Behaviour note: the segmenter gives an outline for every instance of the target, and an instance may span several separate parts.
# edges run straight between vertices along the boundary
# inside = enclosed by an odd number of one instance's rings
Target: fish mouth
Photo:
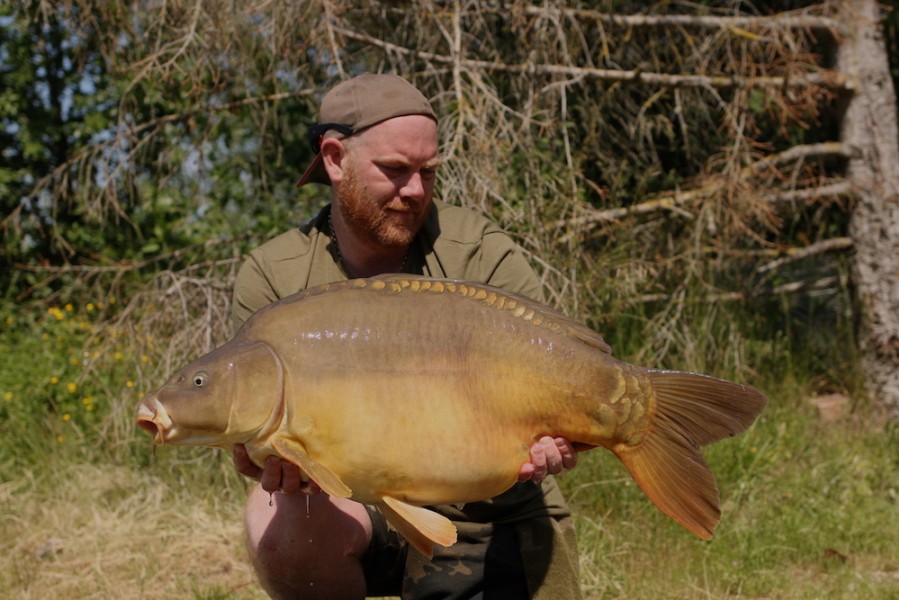
[[[156,398],[147,398],[139,406],[136,421],[138,426],[149,433],[153,438],[153,444],[160,444],[165,443],[165,436],[166,430],[170,428],[171,424],[170,420],[166,412]]]

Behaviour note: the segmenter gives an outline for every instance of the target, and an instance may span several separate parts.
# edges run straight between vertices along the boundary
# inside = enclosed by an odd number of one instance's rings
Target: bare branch
[[[728,89],[769,87],[778,88],[787,88],[813,86],[822,86],[834,89],[852,89],[854,83],[842,73],[822,68],[793,76],[769,76],[749,77],[739,76],[677,75],[636,70],[619,70],[543,64],[512,64],[470,59],[458,59],[446,55],[406,48],[346,28],[337,28],[342,35],[387,51],[416,57],[428,61],[451,65],[458,64],[468,69],[527,75],[560,75],[568,77],[584,77],[617,82],[642,83],[661,86]]]
[[[849,151],[845,144],[838,142],[823,142],[818,144],[799,145],[791,147],[779,153],[768,155],[747,167],[747,171],[755,173],[773,166],[777,166],[791,162],[812,157],[833,156],[837,156],[845,158],[849,158]]]
[[[765,196],[765,200],[771,203],[788,203],[805,202],[825,197],[851,197],[854,193],[852,184],[847,181],[840,181],[813,188],[783,191],[778,193]]]
[[[778,28],[787,29],[814,30],[830,32],[842,35],[845,29],[842,23],[832,18],[807,14],[793,14],[787,13],[774,16],[730,16],[672,15],[619,15],[584,9],[551,8],[530,6],[524,8],[524,12],[529,15],[548,16],[554,14],[563,14],[570,17],[599,21],[605,24],[624,27],[669,27],[674,26],[729,30],[735,35],[756,39],[761,37],[749,30]]]
[[[707,198],[720,192],[720,184],[713,183],[704,187],[683,192],[679,191],[650,199],[631,206],[600,210],[594,210],[577,217],[557,220],[553,225],[556,229],[568,227],[581,228],[622,219],[628,216],[640,215],[662,211],[672,211],[688,219],[693,218],[691,214],[679,209],[686,204]],[[763,197],[767,201],[773,203],[786,203],[802,201],[832,196],[845,196],[853,194],[851,184],[844,181],[812,188],[786,191]]]
[[[839,288],[840,279],[835,276],[821,278],[813,281],[794,281],[771,288],[754,291],[727,292],[712,294],[699,298],[694,301],[710,302],[731,301],[742,301],[754,298],[767,297],[811,291],[819,291]],[[661,294],[646,294],[639,297],[641,303],[670,301],[675,294],[659,293]]]
[[[756,273],[761,274],[771,271],[793,262],[806,258],[829,252],[844,250],[852,248],[853,244],[853,240],[849,237],[841,237],[823,240],[802,248],[789,248],[783,251],[785,256],[760,266],[756,269]]]

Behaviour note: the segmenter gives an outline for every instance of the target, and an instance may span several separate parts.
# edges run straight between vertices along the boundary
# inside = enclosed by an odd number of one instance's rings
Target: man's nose
[[[426,190],[424,181],[420,173],[416,171],[411,174],[406,180],[400,191],[400,196],[409,198],[420,199],[424,197]]]

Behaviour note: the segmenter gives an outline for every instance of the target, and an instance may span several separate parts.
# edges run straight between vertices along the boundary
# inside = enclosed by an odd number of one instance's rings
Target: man
[[[265,305],[287,295],[328,282],[398,272],[481,281],[538,299],[542,296],[539,281],[522,254],[508,236],[474,212],[431,200],[439,159],[437,120],[427,99],[408,82],[398,76],[365,74],[335,86],[323,99],[319,125],[309,129],[317,156],[296,185],[314,182],[330,185],[332,203],[307,225],[282,234],[252,252],[237,276],[232,313],[237,326]],[[374,508],[324,494],[313,482],[303,483],[297,467],[270,456],[263,469],[251,463],[241,445],[235,448],[234,461],[238,471],[259,481],[250,494],[246,510],[248,548],[262,585],[273,598],[361,598],[367,595],[401,595],[410,598],[578,598],[577,555],[569,512],[554,481],[546,476],[574,466],[577,454],[567,440],[544,437],[531,448],[531,462],[521,466],[519,485],[490,501],[435,508],[456,524],[460,539],[451,549],[438,548],[430,561],[409,546]]]

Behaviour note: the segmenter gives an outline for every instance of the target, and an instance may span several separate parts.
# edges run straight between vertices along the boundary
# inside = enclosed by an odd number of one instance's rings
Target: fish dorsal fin
[[[335,497],[348,498],[352,495],[352,491],[339,477],[326,467],[310,458],[301,444],[296,441],[279,436],[272,438],[272,444],[276,451],[286,460],[296,465],[314,481],[328,494]]]
[[[386,518],[411,545],[429,559],[433,556],[433,543],[446,547],[452,546],[457,541],[457,532],[455,527],[449,519],[429,509],[409,504],[389,496],[384,496],[380,507]]]
[[[569,319],[566,316],[567,324],[566,322],[568,334],[584,343],[601,351],[607,354],[612,354],[612,348],[604,340],[600,334],[594,330],[586,326]]]
[[[365,280],[361,279],[345,282],[348,287],[362,288],[369,287],[376,291],[384,290],[395,293],[404,290],[426,293],[451,293],[499,310],[508,310],[516,316],[531,322],[536,326],[563,332],[578,340],[607,354],[612,354],[612,349],[604,340],[601,334],[569,317],[559,310],[522,295],[508,291],[486,284],[454,279],[442,279],[403,274],[384,274]]]

